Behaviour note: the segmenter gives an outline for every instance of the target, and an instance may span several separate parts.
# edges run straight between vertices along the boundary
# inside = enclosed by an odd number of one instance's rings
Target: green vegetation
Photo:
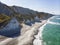
[[[25,20],[31,20],[29,21],[34,20],[35,15],[25,15],[19,14],[15,14],[15,16],[20,23],[21,21],[21,23],[25,21],[23,20],[27,21]]]
[[[10,17],[3,14],[0,14],[0,23],[1,23],[10,19]]]
[[[2,14],[0,14],[0,28],[3,27],[9,22],[10,18],[9,16]]]

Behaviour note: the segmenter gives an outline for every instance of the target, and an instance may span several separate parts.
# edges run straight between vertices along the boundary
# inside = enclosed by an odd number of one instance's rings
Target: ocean
[[[43,29],[42,34],[43,45],[60,45],[60,16],[54,16],[52,17],[48,20],[46,25],[45,25]]]

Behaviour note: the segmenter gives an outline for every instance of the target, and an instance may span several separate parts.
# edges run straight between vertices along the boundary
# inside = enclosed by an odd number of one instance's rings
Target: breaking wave
[[[60,16],[55,16],[51,17],[50,19],[48,19],[47,23],[58,25],[60,25]]]
[[[60,23],[56,22],[53,22],[48,20],[47,23],[58,25],[60,25]]]

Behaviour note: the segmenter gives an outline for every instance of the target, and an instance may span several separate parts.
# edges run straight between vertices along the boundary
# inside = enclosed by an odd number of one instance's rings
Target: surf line
[[[53,22],[52,22],[48,20],[47,23],[58,25],[60,25],[60,23],[56,22],[57,23]]]

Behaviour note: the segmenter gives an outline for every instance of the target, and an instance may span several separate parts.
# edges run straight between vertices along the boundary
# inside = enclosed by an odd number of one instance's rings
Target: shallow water
[[[51,22],[55,22],[53,23],[47,23],[43,29],[42,34],[43,41],[43,45],[60,45],[60,23],[60,19],[56,19],[56,18],[60,18],[60,16],[57,16],[53,18],[49,21]],[[58,22],[59,24],[57,24]]]
[[[55,16],[53,17],[50,18],[52,19],[48,19],[47,23],[46,23],[38,29],[39,31],[37,35],[35,35],[35,39],[36,38],[33,43],[35,45],[60,45],[60,16]],[[58,19],[57,20],[57,18],[58,18]],[[52,20],[53,20],[53,21],[52,22]]]

